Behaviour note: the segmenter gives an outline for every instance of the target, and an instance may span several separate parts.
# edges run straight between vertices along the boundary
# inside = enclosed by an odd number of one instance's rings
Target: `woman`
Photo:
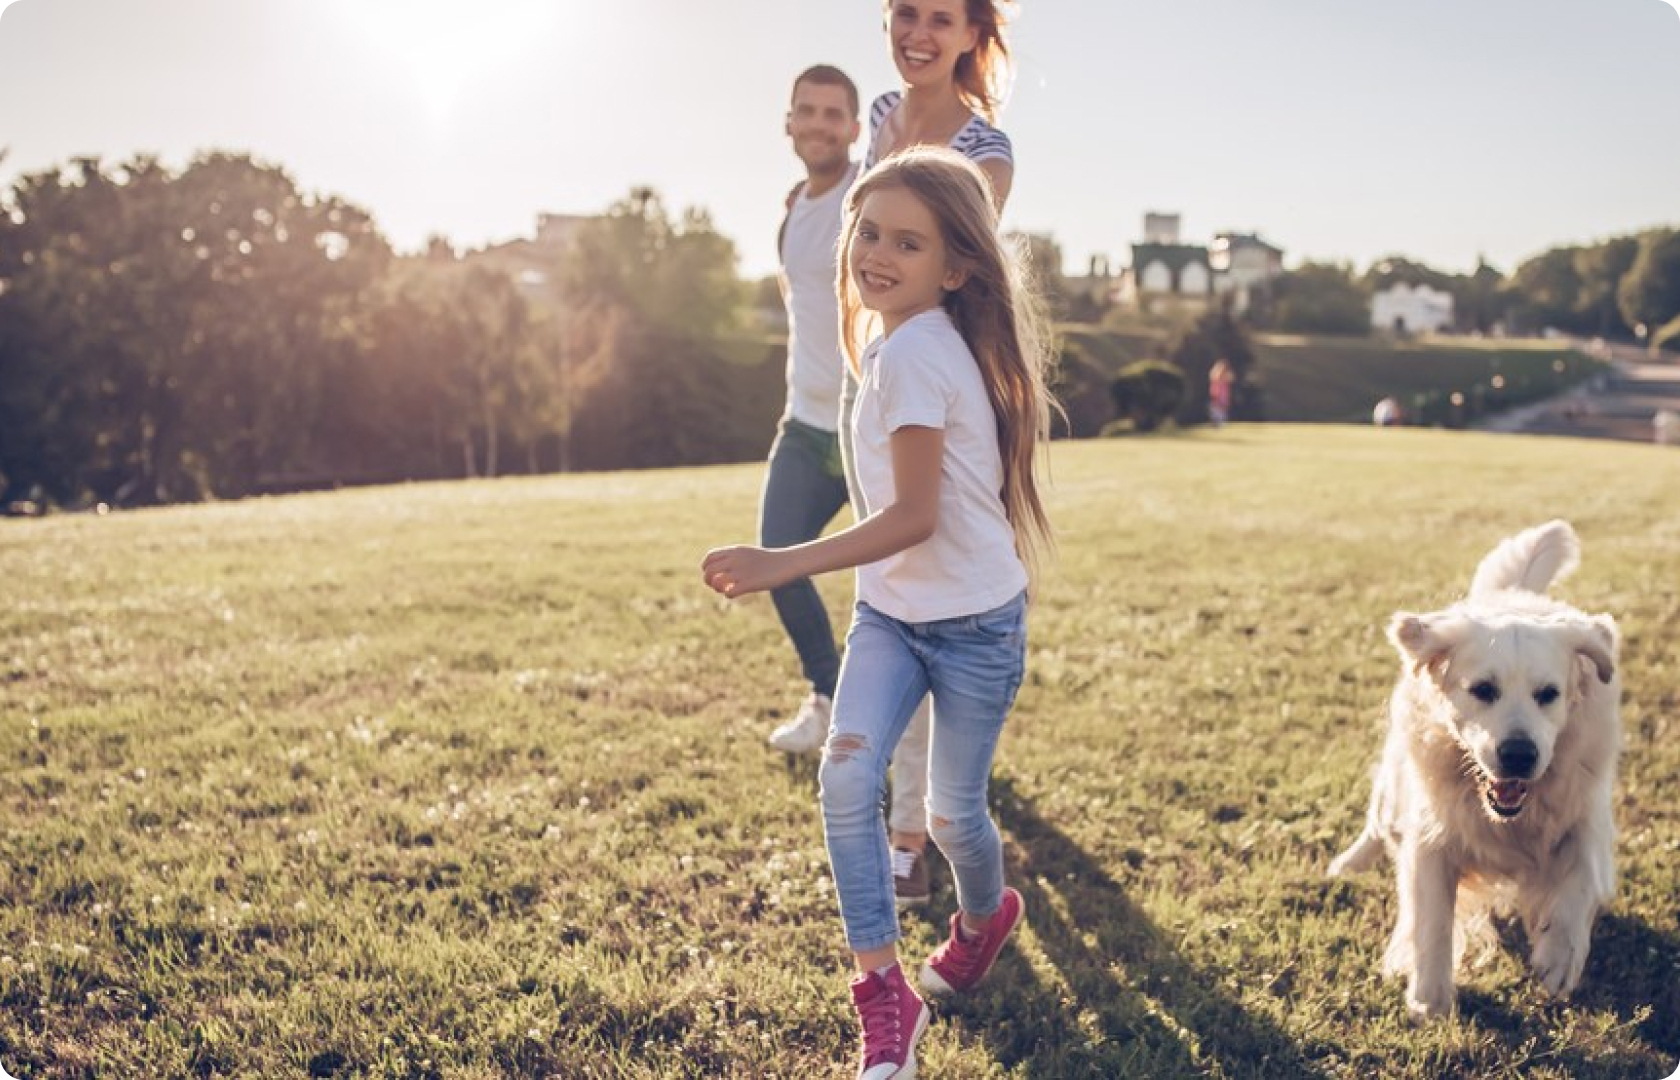
[[[1014,166],[1011,139],[993,125],[1013,75],[1002,9],[994,0],[886,0],[883,25],[902,87],[879,96],[871,105],[864,171],[895,153],[917,145],[948,146],[976,164],[989,182],[993,204],[1000,216],[1012,185]],[[925,700],[906,730],[894,755],[889,823],[896,897],[900,908],[927,903],[931,891],[925,855],[928,838],[926,812],[930,708]],[[840,443],[852,505],[859,521],[869,513],[852,469],[851,418],[858,387],[848,374],[841,399]]]

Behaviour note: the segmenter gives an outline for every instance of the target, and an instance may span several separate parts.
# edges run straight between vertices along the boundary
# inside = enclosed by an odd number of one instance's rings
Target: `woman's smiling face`
[[[978,45],[978,30],[968,21],[966,0],[894,0],[889,4],[887,30],[895,65],[905,83],[913,87],[936,85],[951,79],[958,59]]]

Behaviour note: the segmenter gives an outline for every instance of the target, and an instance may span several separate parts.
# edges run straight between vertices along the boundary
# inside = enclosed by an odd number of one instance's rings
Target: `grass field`
[[[1265,391],[1266,418],[1286,422],[1368,422],[1375,402],[1392,395],[1413,415],[1412,423],[1433,424],[1451,423],[1453,413],[1445,407],[1447,395],[1457,390],[1468,397],[1484,392],[1488,412],[1554,393],[1562,386],[1576,383],[1602,366],[1561,343],[1533,340],[1447,338],[1398,341],[1378,336],[1366,338],[1274,335],[1256,336],[1257,370]],[[1495,375],[1503,378],[1504,388],[1495,391],[1490,384]]]
[[[744,466],[374,489],[124,514],[0,522],[0,1063],[18,1077],[849,1077],[856,1038],[845,997],[846,961],[814,803],[815,763],[769,752],[763,737],[799,694],[793,662],[767,600],[725,604],[702,588],[696,566],[706,547],[750,537],[761,468]],[[1001,746],[993,799],[1028,924],[977,996],[941,1010],[923,1045],[924,1077],[1668,1077],[1680,1055],[1680,737],[1679,455],[1649,446],[1419,431],[1281,425],[1056,446],[1052,504],[1063,552],[1032,617],[1029,675]],[[1620,898],[1598,924],[1583,988],[1569,1005],[1540,1001],[1514,931],[1483,967],[1463,973],[1460,1017],[1418,1028],[1377,968],[1395,907],[1387,873],[1332,884],[1323,868],[1358,831],[1395,661],[1380,631],[1392,610],[1438,606],[1463,593],[1477,559],[1504,534],[1558,515],[1574,521],[1586,548],[1583,569],[1557,592],[1622,623],[1627,749],[1617,799]],[[907,960],[932,947],[953,904],[948,873],[937,863],[933,907],[905,919]],[[851,581],[824,581],[838,624]]]

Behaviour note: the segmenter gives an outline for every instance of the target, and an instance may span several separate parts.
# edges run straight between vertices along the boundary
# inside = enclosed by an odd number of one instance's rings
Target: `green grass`
[[[846,960],[814,804],[815,764],[770,753],[762,739],[799,694],[793,661],[767,600],[724,604],[702,588],[696,566],[705,547],[750,536],[762,469],[743,466],[374,489],[99,517],[59,516],[0,528],[0,1063],[22,1078],[101,1076],[649,1077],[850,1075],[856,1036],[845,1000]],[[1057,445],[1052,480],[1063,554],[1032,616],[1029,674],[1000,750],[993,797],[1029,923],[982,992],[940,1012],[924,1043],[924,1075],[939,1077],[1665,1077],[1680,1055],[1680,864],[1676,860],[1680,604],[1680,456],[1655,447],[1405,430],[1241,425],[1212,434]],[[1399,988],[1376,973],[1395,906],[1387,873],[1329,883],[1324,866],[1358,831],[1395,661],[1380,631],[1392,610],[1444,604],[1463,592],[1478,557],[1505,534],[1556,515],[1572,519],[1585,543],[1584,568],[1558,592],[1589,610],[1614,612],[1624,631],[1627,750],[1617,796],[1621,897],[1597,925],[1585,983],[1572,1004],[1542,1002],[1514,940],[1462,980],[1460,1017],[1420,1028],[1407,1022]],[[931,910],[905,918],[909,960],[934,945],[953,898],[941,863]],[[838,574],[823,584],[839,622],[851,582]]]
[[[1258,335],[1255,341],[1258,375],[1265,389],[1266,418],[1281,421],[1369,423],[1372,408],[1382,397],[1393,396],[1412,414],[1432,413],[1433,422],[1446,422],[1450,417],[1444,398],[1455,390],[1470,396],[1483,392],[1488,411],[1549,395],[1602,367],[1566,346],[1551,342],[1460,339],[1397,341],[1381,337],[1343,338],[1320,336]],[[1506,384],[1496,392],[1489,384],[1497,374]]]

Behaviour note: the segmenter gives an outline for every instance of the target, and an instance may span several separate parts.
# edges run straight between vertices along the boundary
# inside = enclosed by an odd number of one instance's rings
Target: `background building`
[[[1455,324],[1453,295],[1424,284],[1412,285],[1397,281],[1372,296],[1371,322],[1372,328],[1401,334],[1432,334],[1451,330]]]
[[[1221,232],[1210,245],[1183,243],[1180,214],[1151,212],[1145,215],[1142,242],[1132,244],[1132,266],[1121,274],[1117,300],[1124,305],[1151,312],[1172,305],[1201,311],[1220,305],[1238,315],[1248,310],[1257,294],[1283,272],[1283,250],[1264,241],[1255,233]]]

